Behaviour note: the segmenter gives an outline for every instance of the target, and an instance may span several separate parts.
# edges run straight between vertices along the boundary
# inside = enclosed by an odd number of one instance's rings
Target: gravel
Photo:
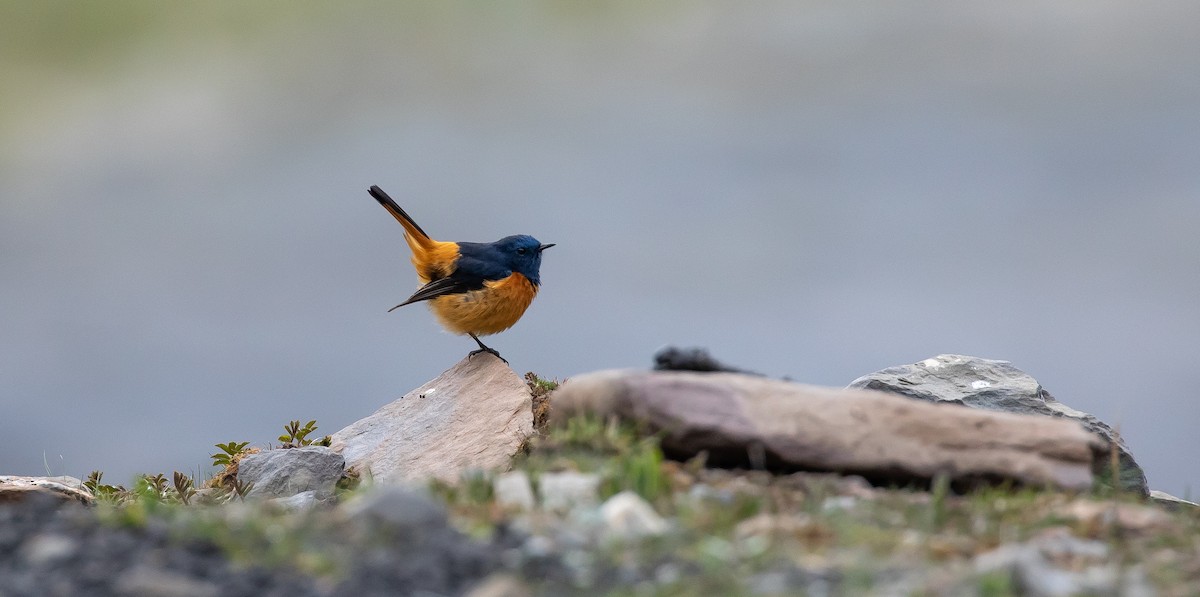
[[[168,519],[150,516],[142,524],[118,524],[102,521],[96,509],[38,495],[17,504],[0,504],[0,597],[104,595],[169,597],[308,596],[459,595],[496,569],[504,545],[473,541],[449,526],[443,513],[423,496],[379,493],[374,503],[356,506],[361,513],[353,516],[333,508],[292,515],[319,518],[310,528],[328,530],[315,539],[326,542],[325,551],[339,554],[344,566],[338,573],[315,576],[285,564],[268,567],[236,562],[213,540],[184,536]],[[419,529],[405,513],[420,512]]]

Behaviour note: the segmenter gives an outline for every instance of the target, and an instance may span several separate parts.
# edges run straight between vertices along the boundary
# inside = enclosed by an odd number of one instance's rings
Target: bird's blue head
[[[495,253],[503,262],[508,269],[523,275],[536,285],[540,284],[539,270],[540,268],[542,251],[555,245],[553,244],[542,244],[533,237],[526,235],[515,235],[506,237],[491,243],[491,247]]]

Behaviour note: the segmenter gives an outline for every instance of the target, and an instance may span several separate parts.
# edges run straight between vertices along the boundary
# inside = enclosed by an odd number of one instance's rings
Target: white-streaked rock
[[[1147,496],[1148,490],[1145,474],[1116,430],[1093,415],[1074,409],[1059,401],[1041,386],[1037,380],[1007,361],[952,354],[942,354],[914,364],[891,367],[855,379],[848,387],[879,390],[929,402],[952,404],[993,411],[1061,418],[1076,421],[1087,430],[1097,434],[1112,443],[1117,452],[1122,489]]]
[[[7,503],[19,502],[34,494],[40,494],[52,496],[65,501],[73,500],[85,504],[91,504],[94,499],[90,492],[83,487],[83,483],[80,479],[68,476],[44,477],[0,475],[0,504]]]
[[[269,450],[245,456],[238,465],[238,481],[253,484],[248,496],[263,498],[284,498],[313,490],[319,496],[330,496],[345,469],[345,459],[339,454],[325,446],[307,446],[296,448]]]

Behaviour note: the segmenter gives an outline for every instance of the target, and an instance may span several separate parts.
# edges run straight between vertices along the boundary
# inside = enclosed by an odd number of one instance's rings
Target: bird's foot
[[[470,352],[468,357],[469,359],[477,354],[486,352],[491,354],[498,358],[506,364],[509,362],[501,356],[499,352],[483,344],[474,333],[468,333],[469,336],[476,342],[479,347],[479,349]]]
[[[498,358],[506,364],[509,364],[507,360],[503,358],[497,350],[485,346],[485,347],[475,350],[471,351],[468,356],[469,359],[474,356],[481,353],[488,353],[493,355]]]
[[[501,356],[499,352],[483,344],[474,333],[468,333],[469,336],[476,342],[479,347],[479,349],[470,352],[468,357],[469,359],[477,354],[486,352],[491,354],[498,358],[506,364],[509,362]]]

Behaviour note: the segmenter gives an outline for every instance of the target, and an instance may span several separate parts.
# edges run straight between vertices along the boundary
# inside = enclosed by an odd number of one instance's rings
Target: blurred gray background
[[[806,382],[840,386],[867,372],[948,352],[1011,360],[1064,402],[1120,427],[1155,488],[1194,498],[1200,489],[1200,409],[1194,387],[1200,332],[1200,8],[1197,2],[1087,2],[457,3],[331,5],[56,1],[0,3],[0,439],[0,474],[86,474],[103,469],[106,481],[128,483],[136,472],[208,472],[213,444],[232,440],[273,441],[288,419],[317,419],[321,433],[334,432],[450,367],[475,345],[443,332],[421,306],[385,312],[417,287],[399,227],[365,192],[374,183],[391,192],[436,239],[483,241],[522,232],[559,245],[544,256],[542,293],[518,326],[489,340],[519,371],[560,378],[605,367],[645,367],[664,344],[701,345],[729,363]]]

